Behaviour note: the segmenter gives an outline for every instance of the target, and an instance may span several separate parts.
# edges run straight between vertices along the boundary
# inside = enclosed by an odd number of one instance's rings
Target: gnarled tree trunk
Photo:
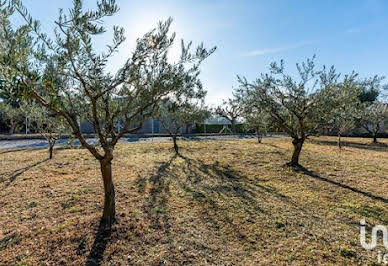
[[[292,157],[290,164],[293,166],[299,166],[299,159],[300,155],[305,139],[303,138],[296,138],[298,139],[293,139],[292,143],[294,147],[294,149]]]
[[[100,160],[101,171],[103,180],[104,188],[104,208],[103,212],[102,221],[105,224],[110,225],[114,223],[115,219],[115,193],[113,181],[112,176],[112,169],[111,162],[114,156],[110,156],[110,158],[108,157],[109,158],[104,157],[104,159]]]

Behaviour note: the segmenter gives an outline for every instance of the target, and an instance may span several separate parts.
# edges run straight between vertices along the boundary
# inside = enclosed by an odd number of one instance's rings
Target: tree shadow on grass
[[[176,243],[180,241],[192,241],[188,238],[179,238],[175,233],[184,230],[174,223],[175,217],[171,217],[170,205],[174,206],[176,199],[181,204],[186,201],[195,203],[194,208],[200,208],[200,221],[206,226],[203,228],[210,228],[217,231],[221,234],[226,230],[235,236],[235,240],[251,244],[257,239],[251,239],[241,227],[241,223],[255,224],[258,220],[258,216],[265,212],[259,205],[271,195],[282,200],[288,200],[288,198],[269,186],[261,185],[259,179],[246,177],[235,171],[230,167],[219,162],[207,163],[199,159],[193,159],[179,154],[172,157],[157,168],[156,173],[148,178],[140,178],[136,181],[139,193],[148,195],[143,208],[152,230],[158,233],[157,239],[163,245],[168,244],[168,261],[177,261],[182,258],[182,251]],[[196,252],[206,257],[209,253],[209,247],[193,240],[192,248],[197,245],[201,246]],[[175,191],[179,191],[179,198],[174,198]],[[207,257],[208,262],[215,259],[211,257]],[[190,258],[186,258],[188,263],[193,263]],[[191,221],[191,217],[182,217]],[[244,218],[236,218],[242,214]],[[163,237],[158,236],[161,232]],[[149,189],[147,194],[145,188]]]
[[[191,192],[196,195],[208,195],[215,193],[226,198],[230,197],[238,200],[245,212],[249,214],[263,212],[259,206],[261,204],[258,200],[262,194],[268,193],[283,200],[288,198],[271,187],[259,184],[258,180],[244,175],[234,170],[228,165],[224,165],[217,161],[213,163],[209,164],[180,155],[179,156],[186,161],[187,167],[183,169],[187,176],[187,182],[181,185],[185,190]],[[213,183],[206,183],[207,180],[211,181]]]
[[[264,201],[272,200],[289,201],[288,197],[282,194],[270,186],[262,185],[257,177],[252,177],[246,176],[230,167],[217,161],[213,163],[207,163],[201,160],[193,159],[180,155],[181,158],[186,161],[186,165],[183,169],[187,177],[187,181],[181,180],[180,187],[192,197],[193,201],[197,202],[201,209],[201,220],[215,230],[220,231],[227,230],[233,233],[236,240],[244,244],[248,243],[253,249],[257,240],[255,237],[248,236],[248,232],[244,231],[244,224],[254,224],[259,220],[260,215],[272,215],[264,210],[261,206]]]
[[[17,149],[8,149],[4,151],[0,152],[0,154],[4,154],[16,152],[23,151],[31,151],[31,149],[25,148],[19,148]]]
[[[158,230],[163,230],[169,238],[170,233],[169,230],[170,226],[169,217],[166,209],[170,192],[170,186],[171,178],[168,177],[170,172],[168,169],[172,163],[177,157],[176,153],[166,162],[161,164],[158,169],[156,173],[149,178],[149,182],[151,186],[147,203],[144,207],[145,212],[151,221],[151,228]]]
[[[186,163],[186,167],[183,168],[187,178],[186,182],[181,181],[181,188],[192,196],[193,200],[197,202],[203,209],[204,218],[206,222],[211,222],[216,229],[226,226],[232,227],[238,239],[242,241],[246,240],[244,235],[238,225],[234,223],[233,218],[234,213],[242,212],[249,222],[253,222],[257,220],[258,216],[266,213],[261,207],[263,201],[273,196],[277,200],[288,201],[288,198],[270,186],[262,185],[256,177],[251,178],[233,169],[228,165],[223,164],[217,161],[213,163],[207,163],[200,160],[193,159],[180,155],[180,156]]]
[[[0,178],[0,182],[5,182],[7,179],[8,181],[7,186],[14,182],[17,178],[18,177],[27,171],[49,160],[48,158],[41,161],[39,161],[33,164],[20,169],[16,170],[9,174],[8,178]]]
[[[110,238],[112,232],[112,228],[111,227],[107,227],[107,226],[101,219],[99,226],[97,233],[96,233],[94,242],[85,264],[86,266],[90,266],[101,265],[103,258],[104,253]]]
[[[375,144],[371,142],[372,143],[362,143],[350,141],[342,141],[342,145],[345,146],[355,148],[363,149],[381,152],[387,152],[388,148],[388,144],[383,143],[379,143]],[[308,141],[311,143],[321,145],[334,146],[338,146],[338,142],[333,140],[324,140],[315,139]]]
[[[304,173],[304,174],[317,180],[318,180],[340,187],[370,198],[384,203],[388,203],[388,199],[375,195],[370,192],[363,191],[359,189],[350,186],[321,176],[314,172],[309,170],[302,166],[295,167],[295,171]]]

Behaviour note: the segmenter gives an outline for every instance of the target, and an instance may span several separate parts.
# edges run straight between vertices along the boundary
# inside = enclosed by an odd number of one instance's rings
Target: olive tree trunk
[[[51,160],[53,157],[53,153],[56,140],[49,140],[49,159]]]
[[[257,137],[258,143],[262,143],[262,135],[258,133],[257,132]]]
[[[342,149],[341,136],[340,132],[339,134],[338,132],[338,137],[337,144],[339,149]]]
[[[176,154],[179,154],[179,148],[177,144],[177,136],[174,135],[172,138],[173,138],[174,148]]]
[[[112,167],[111,163],[112,159],[107,159],[103,158],[100,162],[102,176],[103,180],[104,188],[104,208],[103,212],[102,221],[105,224],[110,225],[114,223],[115,219],[115,193],[113,181],[112,176]]]
[[[231,120],[232,133],[235,134],[236,134],[236,120],[234,119]]]
[[[305,139],[303,138],[299,138],[297,139],[293,139],[292,143],[294,147],[294,149],[292,157],[290,164],[294,166],[299,166],[299,159],[300,155]]]
[[[373,143],[376,143],[374,144],[378,143],[377,137],[377,133],[374,133],[373,136]]]

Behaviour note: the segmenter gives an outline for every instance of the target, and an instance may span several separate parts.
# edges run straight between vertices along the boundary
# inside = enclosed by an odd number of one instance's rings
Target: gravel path
[[[0,140],[0,149],[35,149],[48,147],[48,143],[43,139],[26,139],[24,140]],[[182,137],[181,140],[196,140],[200,141],[223,140],[233,140],[255,138],[255,136],[251,135],[226,135],[224,136],[200,136]],[[171,137],[149,137],[143,138],[132,137],[128,138],[124,138],[120,139],[119,143],[147,142],[160,142],[171,141]],[[57,141],[56,146],[63,146],[67,144],[67,139],[61,139]],[[88,143],[93,144],[97,143],[97,139],[93,138],[87,140]],[[77,139],[74,143],[75,146],[81,145]],[[277,136],[270,136],[273,137],[279,137]]]

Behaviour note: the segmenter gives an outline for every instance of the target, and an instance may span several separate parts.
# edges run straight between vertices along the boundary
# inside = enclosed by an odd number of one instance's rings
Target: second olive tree
[[[325,88],[332,86],[337,86],[339,77],[334,68],[317,70],[313,58],[296,65],[298,72],[298,79],[286,72],[283,61],[270,64],[270,74],[263,74],[253,82],[248,82],[246,78],[239,77],[240,90],[244,91],[250,102],[262,108],[269,116],[274,125],[290,135],[294,149],[291,160],[288,164],[292,166],[299,166],[299,160],[303,145],[309,136],[316,133],[319,128],[325,123],[322,118],[331,100],[327,95]]]

